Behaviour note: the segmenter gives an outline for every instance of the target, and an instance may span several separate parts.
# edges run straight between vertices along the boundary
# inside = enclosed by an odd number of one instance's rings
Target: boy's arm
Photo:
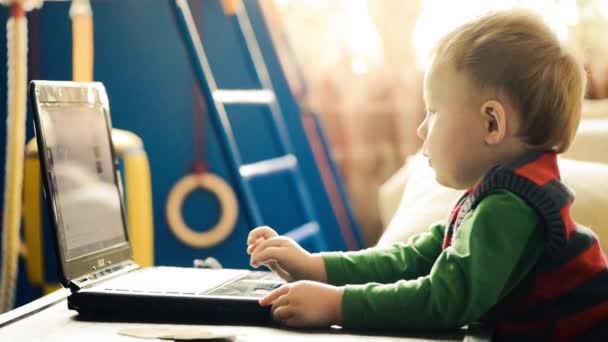
[[[391,283],[401,279],[411,279],[428,274],[441,250],[445,228],[443,224],[434,224],[429,231],[412,237],[407,243],[397,243],[386,249],[371,248],[355,252],[340,252],[320,253],[324,261],[328,283],[333,285],[356,284],[361,284],[370,282]]]
[[[414,280],[404,281],[386,285],[374,284],[345,286],[342,305],[343,326],[361,328],[418,329],[441,328],[456,328],[479,318],[515,287],[534,265],[544,248],[544,233],[537,213],[515,195],[501,190],[483,200],[474,212],[468,214],[457,231],[453,245],[441,253],[429,275]]]

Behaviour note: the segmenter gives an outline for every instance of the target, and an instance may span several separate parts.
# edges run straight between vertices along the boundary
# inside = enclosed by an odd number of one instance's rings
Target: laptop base
[[[160,323],[236,323],[241,324],[264,325],[272,323],[270,311],[270,306],[261,307],[256,298],[242,298],[234,299],[227,297],[226,299],[182,296],[161,296],[125,294],[81,291],[68,296],[68,309],[79,311],[79,319],[93,321],[149,322]]]

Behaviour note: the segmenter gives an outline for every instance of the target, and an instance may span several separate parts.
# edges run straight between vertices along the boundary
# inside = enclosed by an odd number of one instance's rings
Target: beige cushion
[[[583,104],[582,119],[579,125],[574,141],[568,150],[563,156],[569,159],[597,162],[608,163],[608,134],[608,100],[585,100]]]
[[[385,246],[396,241],[405,241],[413,235],[427,230],[428,226],[434,222],[441,220],[445,220],[451,208],[463,192],[454,190],[439,185],[435,180],[435,175],[425,158],[418,154],[409,158],[405,166],[390,180],[380,190],[380,206],[383,219],[390,223],[378,242],[378,246]],[[599,237],[604,250],[608,252],[608,164],[578,161],[561,158],[558,161],[562,176],[562,180],[576,193],[576,199],[573,206],[572,213],[574,220],[593,229]],[[395,207],[394,202],[400,203],[393,215],[388,208]]]
[[[601,117],[597,118],[590,118],[582,120],[578,128],[576,136],[572,144],[568,150],[563,156],[569,159],[606,163],[608,163],[608,117]]]

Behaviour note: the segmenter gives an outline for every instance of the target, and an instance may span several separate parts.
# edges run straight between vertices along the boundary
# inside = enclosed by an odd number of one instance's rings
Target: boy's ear
[[[504,138],[506,134],[506,116],[505,109],[499,101],[493,100],[488,100],[481,106],[481,112],[486,130],[486,133],[484,137],[485,142],[490,145],[495,145],[501,142]]]

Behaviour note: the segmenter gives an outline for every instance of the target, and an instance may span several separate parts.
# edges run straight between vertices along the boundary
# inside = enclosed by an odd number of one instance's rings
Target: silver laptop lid
[[[111,140],[111,126],[108,100],[104,86],[100,83],[87,83],[44,81],[32,81],[30,85],[30,98],[34,115],[34,124],[40,159],[46,199],[54,229],[63,285],[74,285],[75,280],[86,283],[106,273],[100,270],[113,269],[131,259],[131,251],[128,241],[118,166]]]

